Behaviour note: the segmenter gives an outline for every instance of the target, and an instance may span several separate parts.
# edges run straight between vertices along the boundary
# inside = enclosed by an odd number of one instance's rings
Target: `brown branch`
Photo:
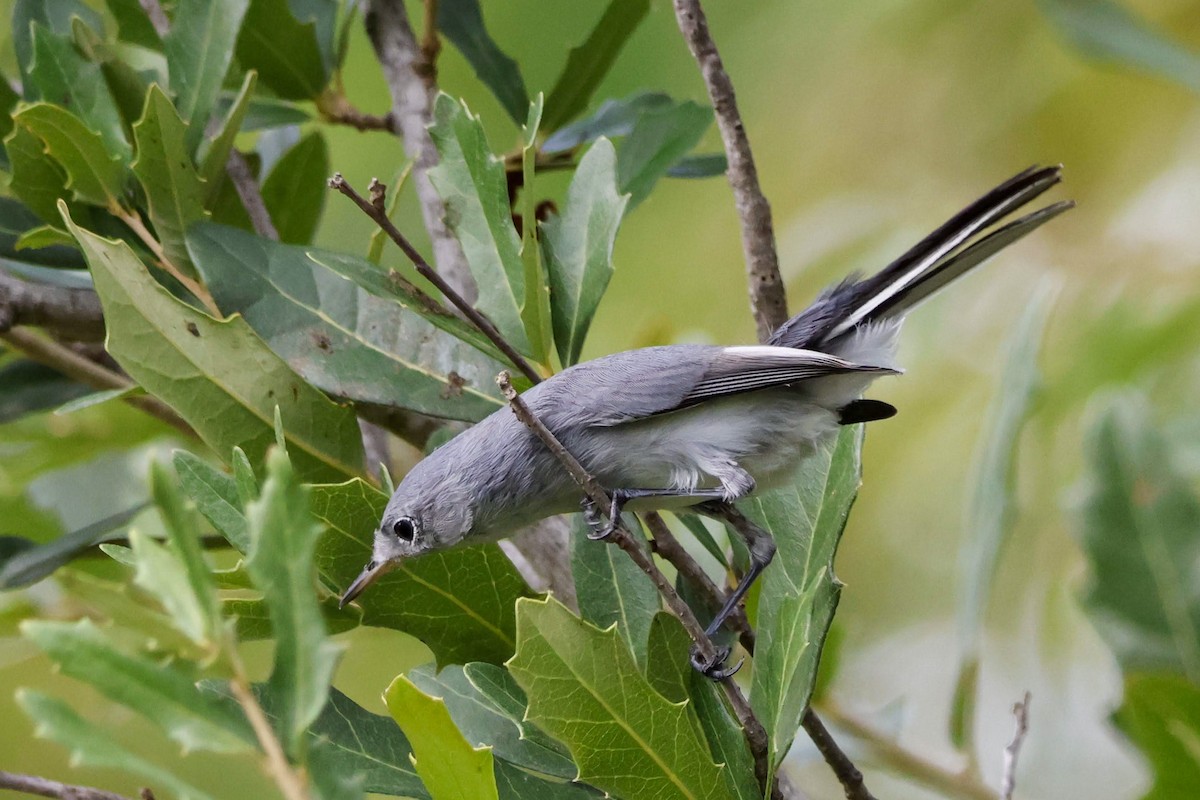
[[[36,776],[0,770],[0,789],[7,789],[41,797],[58,798],[62,800],[130,800],[127,797],[100,789],[83,786],[66,784]]]
[[[770,206],[761,190],[749,142],[737,107],[733,84],[724,67],[699,0],[673,0],[678,25],[701,72],[713,106],[728,162],[727,176],[732,189],[740,221],[752,311],[756,321],[759,340],[765,342],[772,332],[788,319],[785,287],[779,271]]]
[[[964,800],[996,800],[996,793],[968,771],[956,772],[945,768],[903,747],[890,736],[880,731],[845,710],[833,701],[825,700],[820,703],[821,714],[833,724],[849,733],[865,744],[880,765],[914,782],[947,796]]]
[[[95,342],[104,339],[105,327],[102,309],[96,292],[89,288],[71,288],[27,281],[0,270],[0,332],[5,332],[16,326],[27,325],[44,328],[59,337],[79,341]]]
[[[1022,700],[1013,705],[1012,712],[1015,718],[1015,729],[1013,737],[1004,749],[1002,778],[1000,794],[1001,800],[1012,800],[1015,789],[1015,777],[1018,757],[1021,746],[1028,731],[1028,715],[1031,698],[1030,692],[1026,691]]]
[[[244,155],[235,148],[231,148],[226,165],[226,172],[238,195],[255,231],[258,235],[273,241],[279,241],[279,235],[267,209],[257,182]]]
[[[132,380],[101,365],[46,337],[19,328],[0,333],[0,339],[32,360],[55,369],[74,380],[100,390],[127,389],[136,385]],[[126,402],[163,421],[185,434],[195,438],[196,432],[174,410],[157,398],[150,396],[134,396],[125,398]]]
[[[428,130],[432,120],[432,108],[437,89],[433,71],[411,29],[404,3],[393,0],[369,0],[365,16],[366,29],[384,73],[392,99],[391,117],[403,139],[406,153],[414,163],[414,182],[425,225],[432,243],[435,262],[440,273],[468,302],[475,302],[477,290],[461,247],[445,223],[446,208],[428,177],[428,171],[438,163],[438,154]]]
[[[373,179],[370,189],[372,201],[365,200],[344,179],[339,172],[328,181],[330,186],[349,198],[386,233],[405,254],[421,275],[435,285],[455,307],[501,350],[514,366],[533,383],[538,383],[541,379],[540,375],[507,341],[491,322],[478,311],[437,272],[424,259],[389,219],[384,208],[382,184]]]
[[[123,208],[116,208],[110,210],[127,225],[149,249],[154,257],[156,265],[169,274],[193,295],[214,318],[220,319],[222,315],[208,289],[192,278],[181,271],[168,257],[162,245],[148,229],[137,211]]]
[[[620,520],[616,518],[610,540],[626,552],[639,568],[651,579],[673,613],[680,621],[695,644],[701,658],[708,663],[715,663],[717,654],[715,647],[690,609],[678,595],[671,583],[655,565],[652,558],[641,546]],[[512,386],[509,373],[501,372],[496,381],[514,413],[538,438],[563,466],[597,508],[604,514],[611,508],[611,498],[595,479],[555,436],[528,408]],[[737,684],[729,677],[719,682],[738,719],[755,760],[757,777],[764,788],[769,775],[767,734]]]
[[[239,660],[235,660],[235,676],[228,682],[231,692],[246,716],[266,757],[267,767],[286,800],[308,800],[309,796],[305,782],[290,765],[272,726],[250,688],[250,683],[244,672]]]
[[[383,115],[370,114],[354,106],[344,94],[338,91],[328,90],[319,96],[316,103],[318,112],[326,122],[350,126],[361,132],[379,130],[394,133],[399,132],[394,116],[390,113]]]
[[[707,605],[715,610],[723,604],[722,592],[696,561],[683,547],[657,512],[651,512],[642,516],[653,536],[655,551],[675,566],[680,575],[702,594]],[[875,800],[864,783],[862,773],[836,742],[817,714],[809,707],[802,718],[802,726],[841,784],[848,800]],[[727,620],[739,634],[739,640],[744,649],[753,656],[755,651],[756,635],[747,618],[743,609],[739,608]]]
[[[441,43],[437,28],[438,0],[423,0],[424,13],[421,46],[421,51],[425,64],[430,83],[436,88],[437,73],[436,62],[441,50]]]

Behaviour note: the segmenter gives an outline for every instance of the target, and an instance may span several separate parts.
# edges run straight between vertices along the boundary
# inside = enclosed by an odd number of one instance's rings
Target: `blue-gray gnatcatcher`
[[[1070,201],[1053,204],[979,236],[1060,181],[1061,166],[1027,169],[976,200],[872,278],[843,280],[775,331],[767,345],[721,347],[693,345],[651,347],[618,353],[573,366],[524,392],[523,401],[612,496],[611,521],[622,511],[688,507],[713,517],[730,519],[735,501],[786,480],[801,459],[837,433],[838,426],[890,417],[896,409],[884,402],[860,399],[867,386],[880,375],[895,373],[896,338],[905,314],[939,289],[1073,205]],[[503,537],[544,517],[579,510],[581,489],[539,439],[508,409],[501,409],[431,453],[407,474],[391,498],[374,537],[373,558],[340,599],[344,606],[400,561],[432,551]],[[751,567],[708,629],[714,634],[772,558],[776,547],[765,531],[737,525],[751,552]],[[724,674],[717,663],[696,666],[716,678]],[[612,531],[592,517],[595,539]]]

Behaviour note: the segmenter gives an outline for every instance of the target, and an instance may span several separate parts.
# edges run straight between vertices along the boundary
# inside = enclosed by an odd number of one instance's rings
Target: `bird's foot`
[[[585,521],[589,528],[588,539],[595,541],[603,541],[609,539],[618,525],[619,515],[613,519],[606,520],[601,514],[597,505],[590,497],[585,496],[581,502],[581,508]]]
[[[693,645],[690,651],[690,663],[695,670],[715,681],[722,681],[734,675],[742,666],[745,659],[741,659],[731,667],[721,667],[731,654],[731,647],[715,647],[712,659],[705,659],[697,645]]]

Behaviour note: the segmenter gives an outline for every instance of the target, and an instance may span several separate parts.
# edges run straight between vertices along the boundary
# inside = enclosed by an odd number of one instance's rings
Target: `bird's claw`
[[[731,654],[731,647],[716,647],[711,659],[704,658],[698,646],[693,645],[690,652],[690,663],[695,670],[715,681],[722,681],[732,676],[740,669],[744,662],[744,657],[731,667],[722,668],[722,665]]]
[[[608,540],[617,528],[617,520],[607,520],[603,518],[596,503],[589,497],[585,496],[581,503],[581,507],[584,518],[590,530],[587,535],[589,540],[598,541]]]

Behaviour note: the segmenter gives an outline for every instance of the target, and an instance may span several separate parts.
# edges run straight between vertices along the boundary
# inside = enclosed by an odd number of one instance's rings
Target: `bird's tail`
[[[944,286],[1074,205],[1072,201],[1059,202],[1033,212],[983,234],[1013,212],[1032,201],[1061,180],[1061,166],[1030,168],[999,185],[962,210],[877,274],[864,280],[849,279],[826,291],[813,305],[790,320],[774,332],[769,344],[792,347],[817,349],[862,325],[901,316]]]

